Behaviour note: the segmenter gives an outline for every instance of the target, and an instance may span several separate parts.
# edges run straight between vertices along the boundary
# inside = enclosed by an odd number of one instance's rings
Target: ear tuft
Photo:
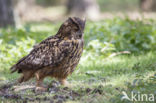
[[[70,20],[75,23],[78,24],[78,23],[75,18],[76,17],[69,17]]]
[[[65,22],[64,25],[67,26],[68,24],[68,22]]]

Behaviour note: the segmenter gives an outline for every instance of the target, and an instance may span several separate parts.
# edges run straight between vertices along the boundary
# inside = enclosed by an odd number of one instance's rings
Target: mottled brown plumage
[[[23,74],[19,80],[17,80],[21,83],[22,82],[28,81],[30,78],[35,77],[36,77],[37,81],[37,87],[42,87],[42,82],[44,78],[48,76],[57,78],[62,84],[65,84],[67,76],[73,72],[79,61],[83,50],[83,33],[85,25],[85,20],[75,17],[71,17],[63,23],[60,28],[57,34],[53,36],[51,36],[44,40],[39,44],[34,46],[33,50],[26,56],[21,59],[12,67],[11,66],[11,71],[12,73],[16,71]]]

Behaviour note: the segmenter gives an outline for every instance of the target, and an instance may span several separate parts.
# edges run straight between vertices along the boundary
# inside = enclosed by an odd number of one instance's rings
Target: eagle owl
[[[40,90],[45,89],[46,89],[43,85],[43,79],[48,76],[53,77],[59,80],[59,82],[63,85],[65,85],[67,81],[66,80],[67,76],[73,72],[79,61],[82,53],[83,51],[83,45],[84,41],[83,38],[83,34],[85,26],[85,20],[81,19],[77,17],[69,17],[61,26],[58,31],[56,35],[52,36],[49,37],[37,45],[34,46],[34,47],[28,55],[19,60],[16,64],[11,67],[11,73],[16,72],[17,70],[17,72],[22,74],[18,81],[20,83],[27,81],[34,77],[36,77],[36,89]]]

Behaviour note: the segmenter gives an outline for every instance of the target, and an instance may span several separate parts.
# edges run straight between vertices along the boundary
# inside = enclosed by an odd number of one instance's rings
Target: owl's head
[[[85,24],[86,20],[85,19],[81,19],[77,17],[69,17],[61,26],[57,34],[61,36],[62,37],[74,37],[76,39],[80,39],[83,37],[84,27],[85,29]]]

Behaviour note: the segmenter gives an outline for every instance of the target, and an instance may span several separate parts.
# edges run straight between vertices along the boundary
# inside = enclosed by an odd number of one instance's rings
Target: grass
[[[64,91],[62,86],[58,88],[60,91],[53,93],[49,92],[39,95],[35,94],[33,91],[29,90],[22,92],[16,92],[12,91],[12,87],[8,87],[9,94],[20,95],[25,98],[35,98],[37,102],[38,99],[47,97],[49,98],[53,98],[57,95],[66,96],[70,94],[75,95],[66,99],[66,103],[104,103],[133,103],[132,101],[124,100],[122,102],[123,94],[123,90],[131,99],[131,93],[133,92],[143,94],[143,93],[150,94],[154,94],[156,100],[156,51],[155,53],[156,43],[155,41],[156,37],[155,35],[156,31],[156,22],[151,20],[150,19],[148,23],[143,21],[134,21],[126,19],[116,18],[112,20],[107,20],[95,23],[91,22],[88,22],[85,32],[85,46],[83,54],[79,64],[76,69],[72,75],[68,77],[68,80],[71,85],[70,89],[68,91]],[[29,24],[21,28],[16,28],[0,29],[0,86],[8,84],[15,81],[19,76],[17,73],[11,74],[9,68],[18,60],[22,57],[28,54],[34,44],[38,43],[50,35],[55,34],[59,26],[55,24]],[[8,102],[23,101],[23,99],[13,98],[9,99],[3,98],[1,95],[0,101],[4,101]],[[121,54],[111,57],[110,55],[124,50],[128,50],[132,53],[128,54]],[[45,78],[45,84],[50,84],[53,79],[49,78]],[[31,84],[35,82],[33,79],[25,84],[21,84],[24,85]],[[153,103],[151,102],[145,101],[145,103]],[[0,96],[1,94],[1,87],[0,89]],[[139,101],[134,103],[140,103]],[[134,39],[136,37],[139,39]],[[71,99],[73,97],[76,99]],[[73,92],[74,94],[70,93]]]
[[[154,94],[156,89],[155,84],[156,86],[156,77],[155,78],[156,73],[155,71],[156,69],[156,53],[150,52],[151,53],[136,55],[120,55],[115,57],[104,59],[99,59],[82,62],[81,61],[79,65],[75,71],[68,79],[68,80],[72,86],[70,87],[74,90],[79,91],[81,87],[86,88],[92,88],[90,89],[98,88],[99,85],[103,85],[102,89],[104,93],[104,94],[97,97],[92,94],[87,94],[83,97],[75,101],[76,103],[79,102],[84,102],[88,103],[88,101],[95,103],[103,103],[104,101],[108,101],[105,103],[114,103],[114,101],[116,101],[115,103],[130,103],[127,101],[121,101],[122,94],[122,90],[123,91],[130,95],[131,92],[135,90],[141,93],[147,93]],[[5,78],[4,80],[14,81],[19,75],[17,74],[10,75],[9,73],[2,72],[0,78]],[[47,78],[45,81],[46,85],[48,81],[49,84],[51,80],[52,79],[48,78]],[[136,82],[137,83],[133,83],[137,80],[141,80],[140,83]],[[151,80],[150,80],[153,76],[155,79]],[[70,103],[70,99],[67,103],[69,102]],[[84,57],[83,55],[82,60]]]
[[[154,53],[146,53],[148,54],[138,55],[121,55],[116,57],[104,59],[97,59],[93,61],[89,61],[81,62],[78,68],[69,79],[74,86],[75,84],[75,87],[88,87],[93,88],[99,85],[103,85],[104,95],[100,97],[96,98],[92,98],[88,97],[88,96],[84,99],[86,103],[89,101],[87,100],[93,101],[99,103],[103,103],[104,101],[108,101],[105,103],[128,103],[128,101],[121,101],[122,91],[126,91],[128,93],[132,92],[134,90],[138,91],[141,93],[154,93],[156,89],[155,85],[154,87],[156,81],[156,77],[153,78],[155,78],[154,80],[155,82],[146,82],[150,80],[150,77],[152,77],[156,74],[155,69],[156,71],[156,54]],[[143,80],[140,84],[134,83],[137,80]],[[117,101],[115,102],[112,101]]]

